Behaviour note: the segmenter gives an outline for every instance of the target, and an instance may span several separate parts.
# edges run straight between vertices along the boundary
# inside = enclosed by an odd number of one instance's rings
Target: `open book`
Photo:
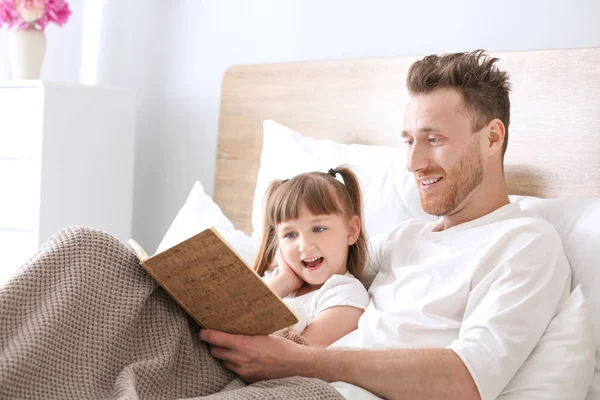
[[[151,257],[132,238],[128,242],[140,260],[140,264],[175,301],[202,327],[230,333],[248,335],[258,335],[269,334],[298,322],[297,318],[288,307],[245,262],[213,227],[197,234],[186,240]]]

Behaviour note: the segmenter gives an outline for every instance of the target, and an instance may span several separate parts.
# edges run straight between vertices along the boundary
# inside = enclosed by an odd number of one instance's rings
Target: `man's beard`
[[[432,215],[441,216],[448,215],[455,211],[463,201],[483,180],[483,164],[479,152],[479,147],[478,143],[475,139],[467,152],[451,169],[442,181],[446,186],[442,194],[428,194],[420,191],[421,203],[422,209],[427,213]],[[436,174],[427,172],[424,176]]]

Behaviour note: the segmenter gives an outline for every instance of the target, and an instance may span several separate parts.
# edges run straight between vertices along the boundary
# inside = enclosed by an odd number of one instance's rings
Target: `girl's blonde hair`
[[[265,271],[270,270],[278,247],[276,228],[279,223],[298,218],[299,209],[303,203],[313,215],[339,214],[347,220],[356,215],[360,220],[360,232],[357,240],[349,249],[347,261],[347,270],[360,280],[362,276],[367,259],[367,239],[363,224],[362,198],[359,183],[355,174],[347,166],[340,166],[328,172],[311,172],[298,175],[288,180],[277,180],[272,182],[267,191],[264,202],[263,233],[260,247],[253,268],[262,277]],[[339,173],[345,183],[341,183],[335,177]]]

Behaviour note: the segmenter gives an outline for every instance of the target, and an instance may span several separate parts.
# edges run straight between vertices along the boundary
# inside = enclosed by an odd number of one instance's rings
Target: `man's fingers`
[[[225,368],[237,374],[237,367],[235,364],[225,361],[222,362],[222,363]]]
[[[223,361],[230,362],[234,362],[234,358],[235,354],[231,349],[213,345],[210,349],[210,352],[213,357]]]
[[[227,348],[234,348],[236,335],[232,335],[218,331],[206,329],[200,329],[200,339],[211,344],[211,345],[216,346]]]
[[[239,354],[238,354],[233,350],[221,347],[215,346],[211,346],[210,352],[213,357],[220,360],[225,368],[239,375],[241,375],[243,368],[244,363],[241,359]]]

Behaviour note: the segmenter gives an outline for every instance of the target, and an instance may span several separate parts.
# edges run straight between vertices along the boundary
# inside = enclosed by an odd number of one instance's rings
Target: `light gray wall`
[[[166,7],[163,0],[128,0],[127,10],[114,9],[110,24],[120,24],[112,35],[112,47],[105,51],[111,58],[102,61],[112,73],[103,73],[102,83],[134,85],[141,93],[138,122],[136,160],[136,183],[134,211],[134,235],[145,248],[154,249],[185,199],[195,180],[200,180],[211,194],[213,186],[221,79],[226,68],[233,64],[410,55],[470,50],[480,48],[497,51],[586,47],[600,47],[600,0],[505,0],[501,1],[465,0],[396,1],[388,0],[174,0]],[[61,69],[46,70],[44,78],[53,79],[65,76]],[[0,78],[7,74],[7,65],[0,55]],[[0,37],[0,54],[4,53],[4,43]],[[123,17],[141,15],[141,19]],[[116,4],[120,0],[104,0]],[[114,63],[123,66],[115,70]]]

